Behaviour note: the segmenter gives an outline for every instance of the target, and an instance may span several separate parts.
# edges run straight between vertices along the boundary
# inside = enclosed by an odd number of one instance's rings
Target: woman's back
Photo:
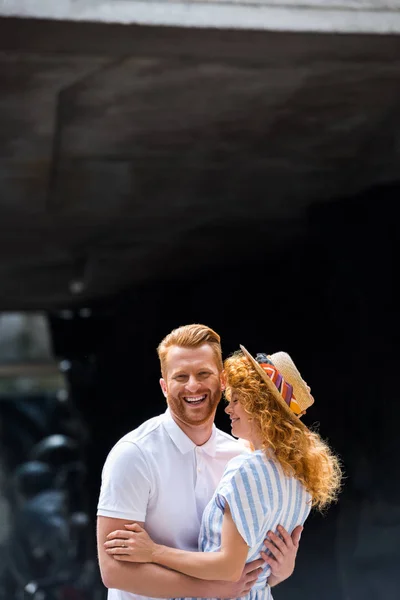
[[[269,530],[275,532],[279,523],[290,533],[299,524],[303,525],[311,510],[311,496],[297,479],[285,475],[281,466],[273,456],[267,457],[261,449],[256,451],[242,454],[230,461],[212,499],[204,511],[199,539],[199,550],[205,552],[216,551],[220,549],[223,514],[226,501],[228,502],[232,517],[239,532],[249,547],[247,562],[260,557],[260,551],[265,550],[264,541]],[[271,569],[266,565],[249,597],[260,599],[270,598],[270,590],[265,584]]]

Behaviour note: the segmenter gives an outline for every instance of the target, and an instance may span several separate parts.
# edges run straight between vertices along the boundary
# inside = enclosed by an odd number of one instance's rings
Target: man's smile
[[[185,402],[192,405],[198,405],[202,404],[205,400],[207,396],[208,395],[204,394],[202,395],[194,396],[190,396],[184,397]]]

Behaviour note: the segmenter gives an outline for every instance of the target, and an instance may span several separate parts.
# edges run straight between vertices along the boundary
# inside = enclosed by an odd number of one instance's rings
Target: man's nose
[[[190,391],[197,390],[199,387],[200,383],[196,377],[194,376],[190,376],[186,385],[186,386]]]

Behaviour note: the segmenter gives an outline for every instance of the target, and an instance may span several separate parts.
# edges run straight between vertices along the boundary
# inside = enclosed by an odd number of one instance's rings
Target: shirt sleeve
[[[266,520],[268,518],[269,510],[266,504],[265,494],[255,465],[248,462],[244,462],[238,468],[231,470],[228,477],[223,477],[221,484],[216,494],[215,499],[218,507],[223,511],[227,502],[228,503],[233,520],[240,534],[246,543],[250,548],[254,547],[258,542],[263,533]]]
[[[110,452],[105,462],[102,473],[101,486],[96,515],[145,522],[147,509],[152,487],[151,474],[143,452],[133,442],[119,442]]]

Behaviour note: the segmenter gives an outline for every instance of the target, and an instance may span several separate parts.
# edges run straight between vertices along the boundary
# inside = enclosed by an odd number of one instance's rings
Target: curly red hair
[[[272,450],[287,475],[293,475],[305,486],[312,498],[312,506],[318,510],[323,511],[328,505],[337,500],[342,480],[342,470],[339,458],[334,453],[318,433],[297,425],[295,420],[291,421],[284,412],[260,376],[242,353],[238,351],[224,361],[226,380],[225,397],[230,400],[234,390],[238,394],[239,400],[244,409],[258,428],[262,438],[262,446],[265,451]]]

